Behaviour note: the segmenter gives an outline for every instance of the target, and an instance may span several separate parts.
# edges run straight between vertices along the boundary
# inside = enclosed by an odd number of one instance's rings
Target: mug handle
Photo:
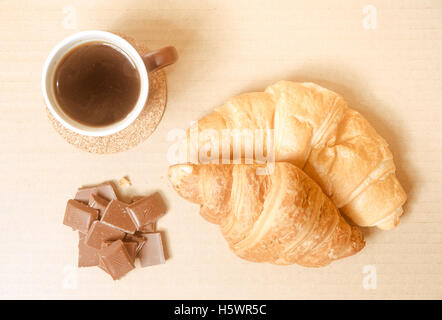
[[[144,62],[146,66],[147,72],[151,72],[155,71],[172,64],[176,62],[178,58],[178,54],[176,48],[172,46],[169,46],[150,52],[142,57]]]

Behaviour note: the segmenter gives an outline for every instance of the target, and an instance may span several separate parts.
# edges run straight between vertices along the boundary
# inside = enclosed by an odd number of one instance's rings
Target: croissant
[[[349,108],[341,96],[329,90],[312,83],[296,83],[288,81],[280,81],[261,92],[247,93],[233,98],[210,114],[198,121],[196,143],[193,139],[190,129],[182,147],[188,152],[186,162],[202,162],[201,155],[208,156],[211,163],[216,162],[226,163],[226,159],[243,161],[248,164],[247,159],[259,160],[257,149],[259,141],[262,145],[262,154],[273,154],[274,161],[287,161],[297,166],[318,183],[326,194],[343,213],[359,226],[376,226],[382,229],[390,229],[396,226],[403,211],[402,206],[406,200],[406,195],[395,174],[395,165],[387,143],[364,118],[361,114]],[[237,141],[233,135],[225,139],[226,130],[237,134],[238,130],[256,132],[252,138],[243,136]],[[234,154],[235,142],[239,143],[240,151]],[[196,161],[192,156],[196,149]]]
[[[256,169],[264,165],[250,164],[214,165],[180,164],[169,167],[168,177],[173,187],[183,198],[201,205],[200,214],[208,221],[219,225],[224,236],[233,252],[241,258],[255,262],[268,262],[279,265],[296,264],[312,267],[324,266],[335,260],[355,254],[363,248],[365,244],[361,231],[355,226],[351,226],[343,219],[338,210],[317,184],[297,167],[285,162],[278,162],[270,174],[259,174]]]

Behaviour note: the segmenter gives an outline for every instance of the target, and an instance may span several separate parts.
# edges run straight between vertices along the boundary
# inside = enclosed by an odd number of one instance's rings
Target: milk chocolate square
[[[114,241],[119,240],[124,238],[125,234],[124,232],[113,227],[103,223],[99,221],[95,221],[92,225],[88,232],[85,240],[85,244],[93,248],[97,249],[101,249],[103,242],[108,241]]]
[[[165,263],[165,259],[164,252],[161,235],[160,233],[150,233],[142,235],[147,241],[141,249],[139,253],[140,262],[142,267],[146,267],[154,265],[163,264]]]
[[[150,196],[145,197],[129,205],[128,209],[138,229],[142,227],[147,224],[155,222],[162,216],[166,213],[166,207],[162,198],[158,192]]]
[[[127,241],[123,240],[123,243],[133,263],[135,261],[136,257],[136,249],[138,245],[137,242],[133,241]],[[103,242],[102,248],[106,247],[112,244],[115,241],[107,241]]]
[[[111,201],[109,200],[117,199],[117,196],[113,187],[111,183],[110,182],[107,182],[94,186],[79,188],[76,194],[75,199],[82,202],[87,203],[89,202],[89,197],[90,199],[91,194],[95,194],[106,200]]]
[[[109,203],[110,202],[96,194],[91,194],[89,198],[88,205],[93,208],[99,211],[99,219],[100,219],[104,212],[106,208]]]
[[[118,200],[112,200],[107,206],[101,219],[101,221],[114,227],[122,231],[133,234],[137,228],[132,219],[127,211],[128,205]]]
[[[136,253],[137,243],[135,242],[124,242],[123,240],[123,243],[131,259],[132,263],[134,263],[136,258]],[[97,250],[98,266],[100,268],[108,273],[109,273],[106,267],[101,259],[100,260],[98,256],[98,252]],[[114,242],[110,241],[106,241],[105,243],[104,241],[102,248],[106,247],[112,244]]]
[[[134,264],[129,255],[124,244],[121,240],[117,240],[108,246],[106,246],[99,251],[99,255],[100,261],[105,271],[109,273],[114,280],[117,280],[135,268]]]
[[[91,208],[84,204],[78,201],[74,200],[68,200],[66,208],[63,223],[64,224],[71,227],[75,230],[77,230],[83,233],[87,233],[92,224],[98,217],[98,210]]]
[[[87,267],[98,266],[99,262],[98,250],[94,248],[90,247],[85,244],[85,241],[86,235],[80,232],[79,231],[78,256],[78,267]]]

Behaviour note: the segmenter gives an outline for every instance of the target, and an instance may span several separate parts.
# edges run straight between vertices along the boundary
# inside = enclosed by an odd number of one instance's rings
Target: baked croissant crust
[[[214,144],[213,134],[209,139],[203,132],[217,133],[220,138],[226,130],[242,130],[261,131],[260,139],[265,152],[274,151],[275,161],[287,161],[297,166],[319,184],[323,191],[346,216],[359,226],[376,226],[382,229],[391,229],[399,223],[399,217],[403,214],[402,206],[406,200],[406,195],[395,174],[395,165],[387,143],[366,120],[361,114],[349,108],[341,96],[329,90],[312,83],[298,83],[287,81],[281,81],[269,87],[263,92],[246,93],[233,98],[226,103],[198,121],[197,146],[193,141],[189,132],[184,147],[187,151],[187,162],[195,162],[190,155],[196,148],[197,156],[204,152],[208,142],[217,149],[220,161],[226,157],[221,140]],[[253,159],[257,161],[256,150],[257,136],[250,144],[241,139],[242,149],[240,157],[244,161],[249,153]],[[229,142],[231,152],[227,157],[233,160],[233,138]],[[196,157],[197,162],[205,163]],[[267,136],[272,132],[271,139]]]
[[[363,248],[365,244],[361,231],[355,226],[351,226],[344,220],[335,206],[314,181],[294,165],[284,162],[277,162],[270,174],[259,174],[258,168],[264,166],[255,164],[222,165],[182,164],[171,166],[168,173],[169,179],[174,188],[183,198],[201,205],[200,213],[207,220],[220,226],[223,235],[234,253],[244,259],[256,262],[268,262],[279,265],[296,264],[312,267],[324,266],[335,260],[355,254]]]

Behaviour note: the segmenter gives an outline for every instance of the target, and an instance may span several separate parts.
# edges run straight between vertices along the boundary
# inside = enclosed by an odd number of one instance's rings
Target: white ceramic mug
[[[148,73],[164,67],[175,62],[178,57],[175,47],[167,47],[153,51],[142,57],[133,46],[128,41],[117,35],[109,32],[101,31],[84,31],[72,35],[66,38],[57,45],[50,53],[43,67],[42,80],[42,89],[45,102],[52,115],[65,127],[79,134],[90,136],[105,136],[110,135],[122,130],[130,125],[139,115],[143,109],[147,101],[149,94],[149,82]],[[67,115],[59,105],[54,93],[54,78],[58,63],[62,60],[64,56],[74,48],[88,42],[101,42],[110,44],[122,50],[131,60],[135,66],[139,74],[140,84],[140,91],[138,99],[135,105],[125,118],[115,123],[105,126],[99,127],[89,126],[78,122]]]

